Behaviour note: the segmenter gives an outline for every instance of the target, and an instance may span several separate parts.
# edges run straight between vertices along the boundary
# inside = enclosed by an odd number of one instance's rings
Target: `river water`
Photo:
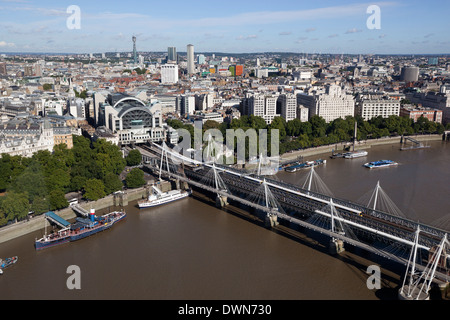
[[[127,218],[109,230],[83,240],[36,252],[33,245],[35,239],[42,236],[43,230],[0,244],[0,257],[19,256],[19,261],[0,276],[0,299],[83,299],[216,300],[267,300],[332,300],[363,300],[394,299],[401,280],[395,269],[380,263],[382,274],[381,289],[368,289],[366,268],[373,264],[370,255],[359,255],[349,249],[339,256],[330,255],[326,247],[309,237],[293,233],[275,232],[237,214],[217,209],[210,203],[192,197],[157,208],[139,210],[134,201],[126,208]],[[326,158],[328,163],[316,168],[316,172],[336,197],[357,201],[375,187],[377,182],[407,217],[430,224],[450,214],[448,205],[450,166],[450,143],[432,142],[429,149],[400,151],[398,145],[372,146],[367,157],[356,159],[329,159],[328,154],[307,158],[311,159]],[[391,159],[400,163],[397,167],[370,170],[361,166],[366,162],[381,159]],[[66,269],[72,265],[79,266],[81,289],[68,289],[66,282],[70,275]],[[276,178],[300,185],[308,172],[280,173]]]

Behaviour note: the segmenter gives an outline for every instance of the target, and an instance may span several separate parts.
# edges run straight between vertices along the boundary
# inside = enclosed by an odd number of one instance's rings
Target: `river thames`
[[[109,230],[77,242],[62,245],[37,252],[34,248],[34,240],[42,236],[43,230],[0,244],[0,256],[4,258],[17,255],[20,260],[0,277],[0,299],[74,299],[217,300],[372,300],[395,299],[397,290],[402,281],[397,266],[391,267],[382,261],[371,262],[371,256],[348,250],[337,256],[330,255],[326,247],[308,235],[272,231],[236,213],[218,209],[211,203],[195,198],[186,199],[151,209],[139,210],[134,201],[125,208],[128,217]],[[329,154],[307,157],[308,161],[320,158],[328,160],[326,164],[316,167],[316,172],[336,197],[358,202],[372,191],[378,181],[383,189],[406,217],[449,230],[449,210],[450,144],[444,142],[428,142],[430,148],[400,151],[398,145],[373,146],[366,157],[355,159],[329,159]],[[382,271],[381,289],[368,289],[366,267],[379,263]],[[81,289],[68,290],[66,282],[70,275],[66,269],[73,264],[80,268]],[[279,172],[276,179],[299,185],[306,179],[307,170],[294,173]],[[389,158],[399,163],[396,167],[369,170],[362,166],[365,162]]]

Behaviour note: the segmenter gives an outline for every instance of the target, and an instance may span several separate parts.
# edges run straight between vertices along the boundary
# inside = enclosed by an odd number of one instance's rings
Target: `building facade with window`
[[[355,107],[355,114],[360,116],[366,121],[379,116],[387,118],[392,115],[400,116],[400,101],[386,98],[378,96],[373,96],[369,95],[358,98]]]
[[[166,137],[160,103],[155,103],[147,106],[143,101],[133,97],[124,95],[121,99],[112,99],[108,98],[106,102],[100,105],[100,111],[101,123],[108,129],[115,134],[117,134],[120,144],[125,145],[137,143],[156,142],[165,141]],[[107,102],[113,101],[116,102],[112,105]]]

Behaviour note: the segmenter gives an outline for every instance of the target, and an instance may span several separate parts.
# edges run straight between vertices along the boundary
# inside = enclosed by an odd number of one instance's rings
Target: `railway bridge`
[[[311,180],[307,187],[301,187],[245,172],[226,166],[213,163],[200,162],[177,153],[167,147],[155,144],[140,151],[145,154],[149,169],[159,176],[185,182],[192,188],[196,188],[216,197],[216,203],[224,207],[230,202],[250,208],[263,215],[270,226],[283,222],[293,223],[301,227],[329,236],[330,246],[337,253],[341,251],[344,243],[360,248],[405,265],[409,265],[412,259],[398,252],[408,253],[414,248],[421,251],[426,258],[415,266],[416,270],[428,271],[430,263],[436,262],[433,279],[448,284],[449,274],[447,267],[450,257],[444,248],[449,248],[449,231],[441,229],[382,211],[373,206],[366,206],[311,190]],[[432,254],[443,248],[440,259],[433,258]],[[312,166],[310,180],[314,177]],[[391,249],[396,248],[395,252]]]

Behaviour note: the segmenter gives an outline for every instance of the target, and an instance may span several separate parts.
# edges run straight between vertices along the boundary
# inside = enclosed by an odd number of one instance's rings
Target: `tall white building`
[[[265,108],[264,115],[263,117],[267,124],[271,123],[275,117],[279,116],[280,115],[276,113],[277,109],[277,101],[278,97],[276,96],[268,95],[270,96],[265,96]]]
[[[251,115],[258,116],[263,118],[267,124],[271,123],[275,117],[280,115],[276,113],[277,109],[277,101],[278,97],[274,95],[255,94],[247,98],[247,106],[248,114]]]
[[[248,103],[247,110],[249,115],[264,117],[265,104],[265,100],[264,95],[256,94],[257,95],[253,95],[248,98]]]
[[[369,95],[367,96],[363,96],[357,99],[355,110],[355,114],[359,115],[366,121],[367,121],[375,117],[381,116],[384,118],[394,115],[399,116],[400,114],[400,103],[398,100],[390,99],[386,99],[382,97]]]
[[[192,44],[188,44],[190,45],[187,45],[187,71],[188,75],[190,75],[194,74],[195,70],[194,59],[194,47]]]
[[[278,102],[280,106],[280,113],[283,118],[287,121],[294,120],[297,116],[297,99],[295,95],[290,93],[286,94],[281,94],[278,99]]]
[[[326,93],[318,94],[315,93],[311,94],[303,94],[301,93],[297,94],[297,100],[299,104],[309,109],[309,118],[315,115],[317,115],[325,119],[326,122],[330,122],[338,118],[344,118],[347,116],[354,116],[355,108],[355,102],[354,97],[343,92],[339,86],[335,85],[331,85],[326,88]]]
[[[180,104],[181,110],[181,115],[189,114],[192,115],[195,113],[195,96],[191,95],[182,95],[181,98],[181,106]]]
[[[75,118],[85,119],[86,117],[86,108],[85,100],[80,98],[72,98],[68,100],[67,109],[68,113],[74,117]]]
[[[178,81],[178,65],[172,64],[165,64],[161,66],[161,84],[176,84]]]

